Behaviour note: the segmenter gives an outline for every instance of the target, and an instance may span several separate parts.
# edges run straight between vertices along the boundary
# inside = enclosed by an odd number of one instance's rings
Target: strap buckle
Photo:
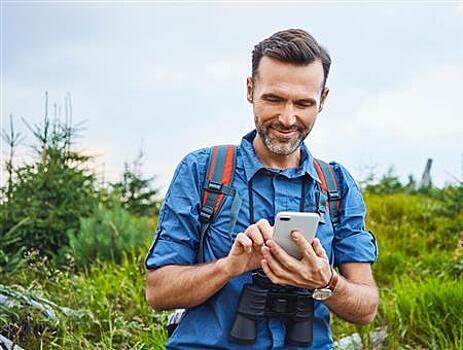
[[[214,209],[212,207],[208,206],[204,206],[201,208],[200,215],[200,222],[203,223],[209,223],[214,213]]]
[[[331,201],[337,201],[341,199],[339,191],[328,191],[328,200]]]
[[[213,193],[222,193],[222,188],[223,184],[221,183],[216,182],[212,181],[209,181],[207,186],[206,190]]]

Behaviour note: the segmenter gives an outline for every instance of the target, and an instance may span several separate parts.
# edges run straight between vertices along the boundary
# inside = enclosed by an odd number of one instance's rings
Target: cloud
[[[458,64],[440,66],[423,73],[410,82],[403,85],[398,90],[376,95],[372,95],[366,99],[355,114],[354,122],[352,128],[362,127],[391,132],[403,137],[412,138],[416,141],[426,140],[430,138],[441,137],[463,128],[463,120],[457,116],[462,112],[458,110],[461,91],[461,80],[463,76],[463,64]]]

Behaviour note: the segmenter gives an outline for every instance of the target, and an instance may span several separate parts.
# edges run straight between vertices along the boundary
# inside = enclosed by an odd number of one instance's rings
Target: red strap
[[[233,151],[233,145],[227,145],[227,151],[226,155],[225,166],[223,174],[222,181],[226,186],[230,185],[230,182],[232,175],[234,169],[233,168],[234,161],[233,156],[234,152]]]
[[[327,186],[325,177],[320,165],[317,159],[314,158],[313,161],[314,164],[318,175],[320,179],[322,187],[322,191],[325,192],[327,192]]]
[[[207,178],[210,182],[212,179],[213,173],[215,165],[216,158],[217,154],[218,148],[217,146],[214,146],[212,155],[211,164],[209,168],[209,174],[207,174]],[[208,195],[208,191],[206,189],[204,192],[202,204],[204,206],[206,203]]]
[[[230,184],[234,169],[234,145],[226,145],[226,156],[225,161],[221,183],[227,186],[231,185]],[[209,172],[207,175],[208,180],[211,181],[213,177],[213,173],[215,168],[216,158],[218,150],[218,146],[214,146],[212,155],[211,164],[209,168]],[[214,213],[218,209],[223,199],[224,194],[219,194],[216,202],[214,208]],[[206,189],[204,192],[202,204],[204,206],[206,203],[208,195],[208,191]]]
[[[226,185],[230,185],[231,175],[232,177],[234,159],[233,158],[233,146],[231,145],[227,145],[225,164],[222,179],[222,184]],[[223,194],[219,194],[219,195],[214,208],[215,213],[218,209],[220,205],[224,195]]]

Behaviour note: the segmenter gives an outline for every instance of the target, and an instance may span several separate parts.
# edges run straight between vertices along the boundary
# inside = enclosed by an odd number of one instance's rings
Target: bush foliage
[[[112,196],[112,202],[109,208],[100,204],[91,217],[82,217],[80,223],[80,230],[77,232],[69,231],[69,249],[79,266],[87,266],[98,260],[102,261],[107,260],[118,264],[122,259],[123,255],[132,253],[144,245],[149,235],[149,221],[147,217],[132,216],[127,210],[122,207],[116,196]]]

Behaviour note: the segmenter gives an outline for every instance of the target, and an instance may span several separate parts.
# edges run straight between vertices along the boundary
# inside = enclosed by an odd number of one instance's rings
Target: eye
[[[300,102],[295,105],[299,108],[308,108],[313,106],[315,104],[311,102]]]
[[[277,103],[282,101],[282,99],[276,96],[265,96],[264,99],[265,101],[273,103]]]

